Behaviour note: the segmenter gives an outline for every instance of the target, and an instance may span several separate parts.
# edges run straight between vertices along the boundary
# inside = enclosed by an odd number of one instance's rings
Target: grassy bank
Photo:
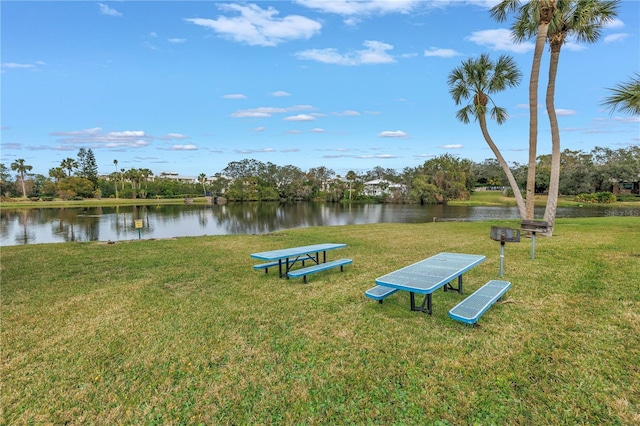
[[[465,275],[465,295],[499,274],[499,244],[489,239],[490,223],[379,224],[298,229],[266,235],[204,237],[118,243],[72,243],[2,247],[2,391],[0,404],[3,424],[103,424],[126,423],[157,424],[369,424],[636,424],[640,423],[640,222],[638,218],[559,219],[554,237],[536,239],[536,260],[529,259],[530,240],[506,245],[505,278],[514,284],[503,301],[493,306],[481,319],[479,328],[468,327],[449,319],[446,312],[463,298],[455,292],[434,294],[434,316],[409,311],[409,294],[398,292],[381,305],[363,297],[376,277],[442,251],[484,254],[488,260]],[[332,270],[311,276],[308,285],[252,270],[252,252],[321,242],[341,242],[349,245],[329,257],[350,257],[355,261],[342,272]],[[518,227],[517,221],[498,224]]]

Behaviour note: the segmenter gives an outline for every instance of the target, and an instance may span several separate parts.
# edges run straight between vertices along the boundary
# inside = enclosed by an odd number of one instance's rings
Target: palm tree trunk
[[[484,115],[479,115],[479,124],[485,140],[493,152],[507,177],[508,180],[514,193],[521,219],[526,220],[526,206],[520,190],[510,168],[502,156],[496,145],[494,143],[488,132],[486,125],[486,119]]]
[[[23,198],[27,198],[26,191],[24,175],[24,172],[21,172],[20,175],[21,179],[21,183],[23,195]]]
[[[561,47],[562,43],[551,43],[551,53],[549,69],[549,77],[546,95],[546,107],[550,123],[552,142],[551,167],[548,197],[544,217],[544,219],[549,225],[546,235],[551,237],[553,230],[557,208],[557,203],[559,192],[560,162],[561,157],[560,146],[560,137],[557,117],[554,104],[555,92],[555,85]]]
[[[531,71],[529,89],[529,108],[530,116],[529,139],[529,146],[528,169],[526,191],[526,220],[532,220],[534,216],[535,184],[537,147],[538,121],[538,94],[537,96],[540,69],[542,56],[548,32],[548,23],[541,22],[538,28]]]

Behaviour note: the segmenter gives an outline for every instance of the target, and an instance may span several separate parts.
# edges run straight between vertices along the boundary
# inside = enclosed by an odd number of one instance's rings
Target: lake
[[[69,242],[110,241],[212,235],[241,234],[262,234],[292,228],[373,223],[420,223],[438,221],[471,221],[495,219],[519,219],[517,207],[504,207],[392,204],[368,204],[346,205],[338,203],[297,203],[289,204],[257,202],[253,203],[231,203],[224,205],[166,205],[76,208],[9,209],[3,208],[0,212],[0,242],[2,246],[44,243]],[[640,216],[639,209],[617,209],[613,207],[559,207],[557,218],[576,217],[602,217],[614,215]],[[536,218],[543,217],[544,207],[535,210]],[[136,222],[143,227],[136,229]]]

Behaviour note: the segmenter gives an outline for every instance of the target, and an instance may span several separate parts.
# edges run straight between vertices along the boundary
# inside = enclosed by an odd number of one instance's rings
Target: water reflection
[[[518,219],[517,207],[448,206],[442,205],[433,206],[381,204],[352,205],[308,203],[282,204],[277,203],[234,203],[223,205],[176,205],[25,209],[1,209],[0,214],[0,236],[2,246],[41,243],[61,242],[112,241],[142,238],[166,238],[180,236],[218,235],[229,234],[261,234],[291,228],[389,222],[404,223],[422,223],[436,220],[465,220]],[[559,208],[557,217],[595,217],[606,216],[612,209],[600,207]],[[135,226],[136,220],[141,220],[143,224],[139,234]],[[536,217],[542,217],[544,208],[536,209]],[[638,210],[628,209],[637,214]]]

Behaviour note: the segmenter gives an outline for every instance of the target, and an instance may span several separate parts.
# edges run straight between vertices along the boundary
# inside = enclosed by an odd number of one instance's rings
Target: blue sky
[[[246,2],[200,1],[35,2],[1,1],[1,162],[7,166],[20,157],[43,176],[67,157],[75,158],[80,147],[93,149],[101,174],[115,171],[113,160],[118,160],[118,168],[150,168],[155,175],[167,170],[190,176],[219,173],[231,162],[247,158],[304,169],[326,165],[341,176],[350,170],[361,172],[377,167],[398,169],[418,166],[430,158],[447,153],[479,162],[492,157],[476,122],[465,125],[454,117],[457,109],[448,92],[447,75],[465,59],[487,53],[495,60],[502,54],[512,55],[525,76],[519,87],[495,95],[495,102],[509,111],[510,119],[501,126],[490,122],[489,131],[508,162],[526,163],[528,148],[528,82],[533,44],[512,44],[508,30],[510,23],[495,23],[487,10],[497,2],[488,0],[396,1],[260,1]],[[640,144],[640,117],[608,112],[600,104],[610,88],[640,72],[640,1],[628,0],[620,3],[618,18],[604,29],[599,43],[588,45],[569,43],[562,48],[556,96],[563,149],[589,151],[597,146],[615,149]],[[544,103],[548,55],[546,50],[540,82],[539,154],[550,154],[550,133]]]

